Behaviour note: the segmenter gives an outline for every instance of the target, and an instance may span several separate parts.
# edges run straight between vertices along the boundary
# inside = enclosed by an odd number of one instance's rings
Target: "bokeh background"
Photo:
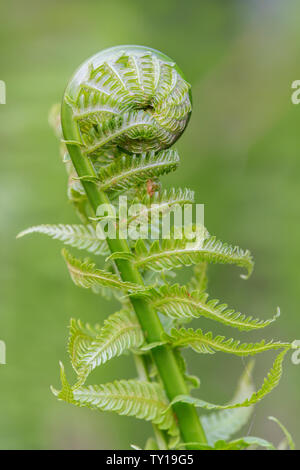
[[[207,229],[222,239],[251,249],[256,259],[256,270],[248,282],[240,279],[238,269],[217,265],[210,269],[210,294],[225,301],[240,311],[267,319],[279,305],[283,314],[274,325],[254,336],[287,340],[300,339],[300,275],[300,226],[299,222],[300,190],[299,136],[300,108],[291,103],[291,82],[300,78],[299,54],[300,34],[299,23],[300,5],[298,1],[262,0],[186,0],[112,0],[108,1],[76,0],[11,0],[1,4],[0,55],[0,78],[7,83],[7,104],[0,106],[1,169],[0,176],[1,263],[0,268],[0,336],[7,344],[7,365],[0,367],[0,449],[55,449],[128,448],[131,443],[142,445],[151,431],[150,425],[133,419],[79,409],[57,401],[50,391],[49,385],[59,386],[58,360],[68,364],[66,348],[67,326],[71,315],[93,323],[113,312],[116,306],[72,285],[60,254],[60,243],[39,235],[17,241],[15,237],[20,230],[38,223],[70,223],[78,221],[66,198],[66,175],[58,153],[58,144],[47,122],[50,106],[60,100],[68,78],[82,61],[99,50],[117,44],[142,44],[161,50],[176,60],[192,85],[194,104],[193,115],[188,128],[178,144],[182,161],[180,169],[165,179],[166,185],[188,186],[196,191],[198,203],[204,203]],[[290,429],[300,447],[299,412],[300,366],[294,366],[288,356],[280,386],[257,406],[251,422],[243,431],[278,442],[282,434],[267,417],[274,414]],[[230,399],[246,362],[220,354],[202,357],[189,354],[190,371],[201,377],[201,398],[222,404]],[[95,373],[95,380],[103,383],[112,379],[135,377],[133,360],[125,357],[113,361]],[[255,370],[255,382],[258,387],[274,356],[270,353],[257,358]],[[238,332],[211,324],[214,331],[230,335]],[[240,334],[241,339],[252,338],[250,334]],[[73,373],[68,365],[67,369],[70,379]]]

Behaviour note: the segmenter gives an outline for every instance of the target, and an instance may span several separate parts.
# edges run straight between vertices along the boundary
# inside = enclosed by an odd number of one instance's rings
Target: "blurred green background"
[[[1,259],[0,274],[0,336],[7,344],[7,365],[0,367],[0,449],[105,448],[125,449],[133,442],[142,446],[151,429],[150,425],[133,419],[79,409],[57,401],[50,392],[49,385],[59,386],[58,360],[68,364],[66,349],[67,326],[71,315],[93,323],[113,312],[116,306],[72,285],[60,254],[60,244],[40,235],[16,241],[16,233],[29,226],[40,223],[77,222],[76,217],[66,198],[66,175],[58,153],[58,144],[47,122],[50,105],[59,101],[69,77],[82,61],[99,50],[117,44],[140,44],[159,49],[177,61],[193,87],[194,111],[188,128],[178,144],[182,162],[179,170],[165,179],[166,185],[188,186],[196,191],[198,202],[204,203],[207,229],[222,239],[251,249],[256,259],[256,270],[248,282],[241,280],[237,269],[217,265],[210,269],[210,294],[249,314],[268,319],[280,305],[282,314],[278,322],[261,333],[255,334],[256,338],[300,339],[299,299],[300,233],[299,216],[300,194],[299,132],[300,108],[291,103],[291,82],[300,78],[299,53],[300,34],[299,23],[300,5],[298,1],[188,0],[117,0],[103,1],[81,0],[33,1],[12,0],[1,4],[0,57],[0,78],[7,83],[7,104],[0,106],[1,165],[0,180]],[[289,356],[285,363],[284,375],[280,386],[256,408],[251,422],[243,431],[278,442],[282,433],[267,418],[270,414],[280,418],[293,434],[300,448],[299,412],[300,366],[293,365]],[[190,370],[201,377],[201,398],[222,404],[232,396],[236,381],[244,368],[244,361],[219,354],[204,357],[188,354]],[[95,380],[103,383],[110,380],[135,376],[133,360],[125,357],[113,361],[95,373]],[[273,358],[272,352],[256,359],[255,382],[259,385]],[[229,335],[238,333],[212,325],[214,331]],[[254,336],[241,334],[242,340]]]

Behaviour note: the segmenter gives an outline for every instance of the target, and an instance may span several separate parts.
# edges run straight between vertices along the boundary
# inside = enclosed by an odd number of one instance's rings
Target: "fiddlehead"
[[[191,111],[191,104],[190,85],[186,82],[177,66],[166,56],[151,49],[136,46],[126,47],[121,46],[106,50],[95,55],[81,66],[70,81],[65,94],[65,100],[69,103],[71,110],[71,117],[78,129],[85,153],[91,158],[118,153],[120,149],[132,153],[138,153],[147,152],[152,150],[156,152],[170,147],[180,136],[186,127]]]
[[[129,46],[110,49],[96,55],[81,66],[70,81],[66,89],[62,106],[62,129],[67,148],[76,171],[86,192],[89,203],[95,215],[100,204],[110,205],[111,188],[116,189],[116,180],[123,191],[131,185],[137,188],[151,180],[156,180],[162,174],[177,166],[178,160],[177,154],[172,151],[164,150],[177,140],[187,124],[191,110],[190,87],[175,64],[163,54],[140,47]],[[151,352],[167,395],[170,400],[179,394],[181,389],[188,392],[188,387],[175,355],[168,346],[159,346]],[[159,344],[164,330],[157,314],[145,299],[131,295],[131,303],[148,343]],[[173,409],[177,415],[180,430],[184,441],[205,442],[205,437],[194,406],[181,403]],[[130,260],[121,258],[114,260],[123,283],[136,283],[142,290],[144,282],[137,268]],[[125,240],[107,238],[111,253],[130,253],[130,247]]]
[[[177,152],[170,148],[184,131],[191,114],[191,90],[180,70],[169,58],[155,50],[138,46],[121,46],[100,52],[85,62],[72,77],[65,91],[61,111],[63,138],[62,152],[69,176],[69,196],[85,225],[44,225],[32,227],[19,235],[36,232],[46,234],[76,248],[85,249],[94,255],[110,254],[101,270],[90,260],[79,260],[63,249],[63,255],[75,285],[106,295],[109,290],[122,292],[122,309],[109,317],[102,326],[91,327],[75,320],[71,321],[69,348],[70,358],[78,380],[71,387],[61,366],[62,391],[53,391],[58,398],[77,405],[118,412],[151,421],[155,427],[156,436],[163,432],[162,442],[169,447],[240,449],[255,445],[271,448],[272,445],[260,439],[249,437],[229,442],[217,439],[229,439],[249,418],[253,405],[278,385],[281,376],[283,359],[293,344],[284,342],[263,341],[256,343],[245,343],[208,332],[178,327],[194,318],[204,317],[241,330],[252,330],[266,327],[277,318],[279,314],[268,320],[261,320],[243,315],[208,297],[206,271],[208,263],[233,264],[246,269],[248,278],[253,270],[253,260],[249,251],[221,243],[205,231],[201,246],[191,246],[186,238],[176,239],[174,230],[167,241],[139,240],[135,243],[117,236],[98,241],[94,223],[97,219],[99,205],[106,204],[108,218],[116,214],[116,226],[121,221],[115,207],[117,196],[125,192],[132,201],[143,205],[143,213],[152,225],[152,204],[164,213],[171,211],[174,205],[181,206],[194,200],[193,192],[188,189],[161,191],[159,177],[177,168],[179,161]],[[178,349],[189,346],[197,353],[209,355],[218,352],[240,356],[254,355],[270,350],[281,350],[260,389],[256,393],[248,377],[244,377],[232,402],[226,405],[217,405],[189,396],[190,388],[199,386],[198,379],[187,374],[185,362]],[[91,371],[111,359],[129,351],[136,355],[141,380],[117,381],[106,385],[84,386]],[[187,286],[181,286],[172,281],[179,267],[194,265],[194,275]],[[196,411],[196,407],[215,411],[204,418],[204,432]],[[59,121],[52,116],[56,131],[60,132]]]

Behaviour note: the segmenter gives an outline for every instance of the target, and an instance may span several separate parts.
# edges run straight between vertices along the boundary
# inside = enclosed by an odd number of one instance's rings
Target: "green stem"
[[[169,346],[161,346],[153,349],[152,355],[169,399],[171,401],[177,396],[182,394],[187,395],[189,391],[172,350]],[[62,108],[62,122],[64,137],[66,140],[68,151],[76,171],[79,177],[90,176],[96,176],[94,169],[90,161],[75,142],[81,142],[76,125],[73,121],[69,105],[64,102]],[[206,443],[206,438],[196,410],[194,406],[186,403],[177,403],[173,407],[177,419],[183,442],[193,442]],[[158,315],[152,308],[146,300],[132,296],[131,301],[136,314],[144,333],[146,341],[150,343],[155,342],[159,342],[164,331]],[[110,201],[105,193],[99,190],[95,184],[84,179],[82,183],[88,198],[91,207],[95,215],[99,205],[104,204],[110,205]],[[143,279],[139,271],[129,260],[120,259],[115,261],[122,280],[132,282],[140,285],[144,285]],[[122,239],[107,239],[111,253],[118,252],[130,252],[127,241]]]

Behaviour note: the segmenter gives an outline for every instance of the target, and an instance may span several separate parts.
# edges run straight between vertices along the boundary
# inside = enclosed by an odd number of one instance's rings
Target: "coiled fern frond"
[[[161,217],[194,202],[194,192],[186,188],[166,190],[161,187],[160,177],[176,169],[179,163],[178,152],[171,147],[183,133],[191,114],[191,88],[181,71],[171,59],[156,50],[139,46],[121,46],[100,52],[81,65],[68,84],[60,111],[56,106],[50,120],[61,139],[61,152],[68,174],[68,197],[82,220],[80,225],[39,225],[21,232],[20,236],[36,232],[45,234],[77,249],[84,249],[96,257],[95,261],[77,259],[64,248],[63,255],[72,279],[76,285],[104,295],[113,290],[121,304],[121,310],[94,326],[72,319],[68,347],[70,358],[75,374],[74,385],[70,385],[61,364],[61,391],[52,390],[59,399],[75,405],[131,416],[152,422],[156,438],[149,441],[146,448],[207,449],[237,450],[256,447],[275,448],[272,444],[260,438],[248,436],[231,440],[250,418],[254,405],[274,389],[279,383],[284,358],[295,343],[266,340],[249,343],[197,329],[183,328],[182,324],[203,317],[226,326],[245,331],[265,328],[278,318],[279,310],[271,319],[258,319],[241,313],[209,297],[207,290],[207,268],[210,263],[234,265],[246,270],[245,279],[252,274],[254,263],[250,251],[220,241],[203,227],[191,225],[197,237],[191,240],[191,227],[184,224],[182,232],[174,222],[166,239],[161,240]],[[190,389],[199,386],[199,379],[189,375],[181,350],[188,347],[197,353],[209,355],[219,352],[241,357],[252,356],[268,351],[279,351],[261,387],[256,391],[249,377],[252,361],[247,367],[232,401],[221,406],[191,395]],[[94,385],[86,384],[93,370],[112,359],[129,352],[135,356],[139,378]],[[138,210],[125,214],[136,227],[144,220],[149,228],[146,239],[125,240],[118,231],[123,225],[124,216],[118,204],[118,196],[125,196]],[[178,269],[192,266],[194,271],[188,285],[179,285],[175,280]],[[112,223],[117,236],[99,237],[97,222]],[[211,412],[199,418],[196,407]],[[285,433],[291,448],[292,439]],[[98,255],[107,256],[104,261]]]
[[[118,48],[111,49],[109,55],[99,54],[84,64],[78,73],[73,79],[74,87],[70,86],[65,96],[72,108],[72,113],[78,127],[84,146],[84,151],[90,156],[98,155],[108,148],[117,146],[132,153],[140,153],[151,150],[158,151],[171,146],[178,138],[185,128],[191,111],[190,86],[178,72],[174,63],[165,56],[140,47]]]

